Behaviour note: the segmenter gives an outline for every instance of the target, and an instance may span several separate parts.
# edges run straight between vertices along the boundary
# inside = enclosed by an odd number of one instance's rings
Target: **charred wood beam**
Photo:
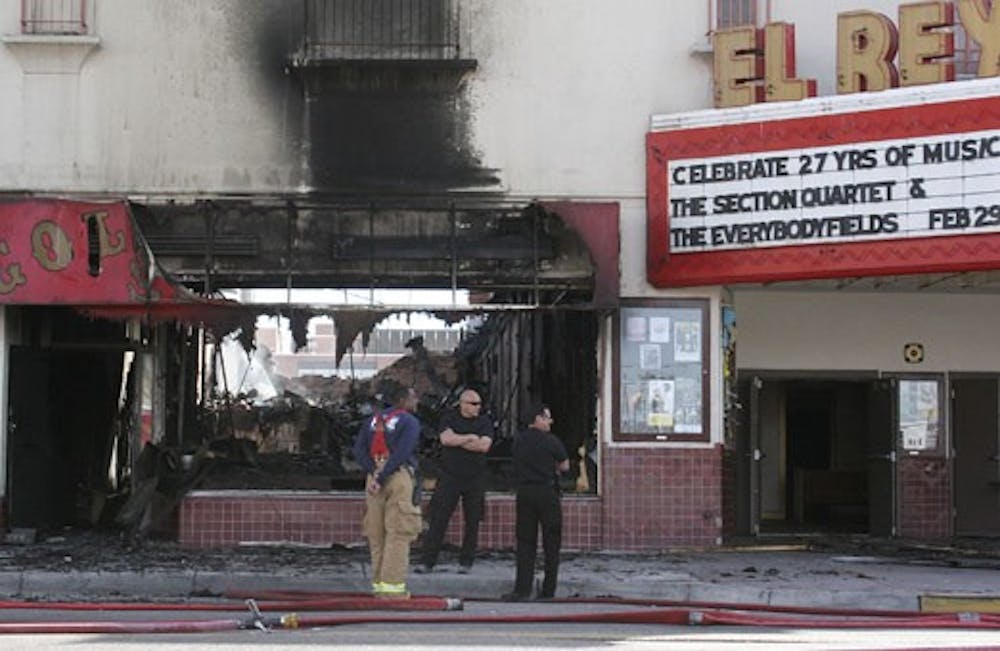
[[[156,256],[207,256],[211,254],[212,258],[219,257],[254,257],[260,254],[260,244],[259,237],[250,235],[242,236],[216,236],[209,238],[198,235],[149,235],[145,238]]]
[[[440,260],[451,259],[453,252],[457,259],[520,260],[533,261],[536,257],[535,243],[530,236],[516,235],[493,235],[480,237],[455,237],[453,242],[451,238],[424,238],[407,236],[341,237],[333,245],[332,256],[334,260]],[[538,237],[537,258],[551,258],[554,254],[554,246],[551,238]]]
[[[137,209],[142,231],[159,263],[179,281],[199,291],[242,287],[295,288],[411,288],[488,290],[493,293],[522,293],[517,302],[532,302],[531,293],[544,295],[534,303],[551,303],[552,293],[567,292],[566,300],[574,304],[593,289],[595,268],[584,244],[557,216],[535,205],[523,208],[447,205],[389,208],[375,203],[304,210],[297,200],[261,208],[204,201],[196,206],[161,206]]]
[[[315,269],[297,271],[293,278],[294,288],[309,288],[352,287],[356,288],[381,287],[416,287],[434,289],[451,289],[451,283],[448,275],[437,270],[418,271],[401,269],[395,271],[370,274],[363,270],[347,272],[341,269]],[[484,289],[492,291],[509,290],[528,290],[533,292],[536,288],[542,291],[590,292],[592,288],[592,275],[588,273],[561,273],[548,276],[541,274],[536,281],[534,275],[529,272],[519,273],[502,270],[493,270],[462,272],[458,278],[458,286],[465,289]],[[288,278],[277,276],[274,271],[262,270],[217,271],[213,275],[213,285],[219,287],[245,287],[284,288]],[[202,270],[174,269],[171,274],[177,281],[192,287],[199,287],[204,279]]]

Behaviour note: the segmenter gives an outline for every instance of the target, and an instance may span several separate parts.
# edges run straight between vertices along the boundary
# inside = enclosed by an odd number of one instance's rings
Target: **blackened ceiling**
[[[526,206],[484,206],[426,205],[406,201],[396,205],[312,205],[288,200],[285,204],[264,206],[242,201],[205,201],[190,205],[133,205],[134,216],[158,263],[179,282],[200,291],[228,288],[347,288],[351,287],[468,289],[489,294],[499,301],[586,302],[592,298],[595,269],[587,244],[557,215],[534,203]]]

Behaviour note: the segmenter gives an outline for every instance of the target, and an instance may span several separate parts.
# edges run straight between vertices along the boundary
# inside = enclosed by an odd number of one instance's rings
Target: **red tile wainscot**
[[[191,547],[227,547],[256,542],[291,542],[319,545],[364,543],[360,527],[365,498],[359,493],[292,491],[196,491],[185,497],[181,505],[179,543]],[[593,496],[565,495],[563,499],[564,522],[563,548],[570,550],[591,550],[603,548],[601,500]],[[492,493],[487,496],[486,513],[480,527],[479,549],[514,549],[514,495],[506,493]],[[456,545],[460,543],[463,520],[460,506],[453,515],[445,540]],[[426,514],[430,498],[425,497],[423,507]]]
[[[604,464],[606,491],[604,495],[604,542],[606,548],[614,550],[660,550],[668,546],[709,546],[722,544],[722,446],[706,448],[646,448],[614,447],[605,449]]]
[[[901,457],[898,466],[899,502],[900,508],[898,533],[901,537],[928,540],[944,540],[952,537],[952,505],[951,486],[947,460],[940,458],[916,457]]]

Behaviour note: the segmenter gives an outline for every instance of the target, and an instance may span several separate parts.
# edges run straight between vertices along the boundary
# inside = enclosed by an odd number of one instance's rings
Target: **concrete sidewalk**
[[[984,561],[863,556],[811,551],[760,548],[750,551],[685,552],[648,555],[563,553],[557,597],[616,597],[665,600],[918,611],[921,596],[933,594],[977,595],[1000,598],[1000,561],[988,559]],[[280,563],[261,561],[258,567],[203,567],[188,558],[174,567],[162,564],[142,570],[84,567],[67,563],[67,568],[8,568],[0,571],[0,596],[57,600],[71,598],[106,599],[181,598],[222,595],[230,591],[250,592],[267,590],[368,591],[369,567],[363,549],[340,554],[328,564],[322,563],[322,551],[310,550],[300,565],[286,549]],[[514,562],[512,553],[491,553],[479,559],[468,574],[461,574],[449,553],[431,574],[410,573],[409,586],[412,593],[469,598],[496,598],[513,588]]]

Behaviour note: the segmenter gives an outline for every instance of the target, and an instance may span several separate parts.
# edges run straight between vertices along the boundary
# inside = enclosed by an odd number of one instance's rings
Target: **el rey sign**
[[[861,11],[838,14],[837,96],[814,99],[816,83],[795,78],[793,26],[781,23],[719,31],[715,36],[715,101],[719,107],[745,106],[737,111],[705,111],[673,116],[655,116],[647,141],[647,277],[654,286],[669,287],[925,273],[947,273],[1000,269],[1000,8],[985,0],[910,3],[899,7],[898,25],[877,12]],[[952,28],[957,17],[969,38],[980,47],[979,76],[989,79],[925,86],[954,79]],[[877,94],[855,92],[918,86]],[[805,100],[778,105],[777,100]]]
[[[952,29],[956,23],[956,15],[968,38],[977,44],[980,50],[978,77],[1000,76],[1000,5],[989,0],[919,1],[898,8],[898,25],[885,15],[875,11],[856,11],[839,14],[837,18],[837,93],[841,94],[953,81],[955,45]],[[795,25],[775,21],[761,29],[746,26],[716,31],[713,36],[714,66],[714,101],[716,108],[742,106],[760,102],[797,100],[816,95],[816,81],[795,78]]]

